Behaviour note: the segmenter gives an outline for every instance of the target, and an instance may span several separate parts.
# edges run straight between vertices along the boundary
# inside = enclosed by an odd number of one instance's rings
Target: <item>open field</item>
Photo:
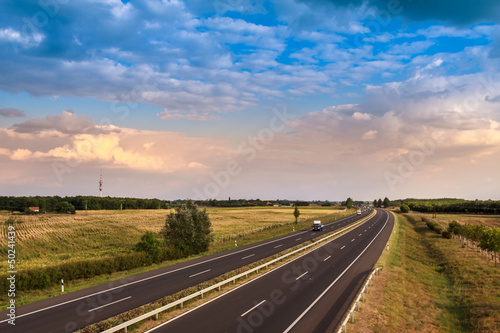
[[[500,268],[495,268],[492,262],[476,255],[473,251],[462,247],[458,240],[446,239],[428,229],[424,222],[416,214],[398,214],[398,224],[390,242],[390,251],[385,251],[376,266],[385,267],[367,296],[367,301],[361,304],[361,313],[355,314],[356,324],[348,326],[348,331],[359,332],[498,332],[500,328]],[[459,220],[459,215],[450,219]]]
[[[3,222],[11,218],[15,219],[16,237],[17,269],[31,268],[57,264],[63,261],[110,257],[122,253],[130,252],[145,231],[159,232],[164,225],[166,216],[171,211],[167,210],[125,210],[123,211],[79,211],[74,215],[47,214],[31,215],[12,215],[7,212],[0,212],[0,241],[1,257],[6,257],[7,235],[7,225]],[[293,207],[250,207],[248,208],[207,208],[211,219],[217,243],[224,238],[229,240],[229,234],[233,237],[239,233],[255,232],[266,226],[294,222]],[[337,213],[342,216],[345,212],[332,207],[301,207],[300,220]],[[5,271],[7,260],[2,260],[0,266]]]
[[[454,220],[462,224],[480,224],[484,225],[488,227],[500,227],[500,215],[486,215],[464,214],[436,214],[436,217],[432,219],[441,224],[446,225],[450,222]],[[426,214],[426,216],[431,217],[431,214]]]

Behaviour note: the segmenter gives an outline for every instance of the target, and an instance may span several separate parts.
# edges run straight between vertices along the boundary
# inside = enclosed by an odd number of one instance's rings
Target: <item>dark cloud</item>
[[[75,112],[69,109],[56,116],[49,115],[41,119],[31,119],[25,122],[13,125],[14,131],[22,133],[37,133],[46,130],[56,130],[63,133],[74,134],[83,133],[93,129],[94,127],[92,120],[86,116],[78,117]]]
[[[475,0],[477,1],[455,0],[367,0],[368,7],[372,6],[376,7],[385,18],[392,16],[401,16],[410,21],[422,21],[435,20],[457,25],[463,25],[481,22],[500,22],[500,1],[496,0]],[[303,0],[303,2],[311,6],[327,6],[332,4],[341,7],[355,7],[360,6],[365,2],[361,0]]]
[[[25,116],[24,111],[14,108],[4,108],[0,109],[0,116],[7,117],[23,117]]]

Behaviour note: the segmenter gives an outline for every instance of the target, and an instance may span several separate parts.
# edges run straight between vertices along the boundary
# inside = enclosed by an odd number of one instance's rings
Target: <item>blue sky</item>
[[[378,197],[435,197],[498,198],[500,142],[500,65],[500,2],[492,1],[329,0],[247,1],[243,0],[189,1],[136,1],[94,0],[71,2],[66,0],[12,1],[0,2],[0,163],[4,172],[0,179],[3,195],[61,195],[94,194],[100,167],[106,173],[107,194],[171,199],[192,197],[205,198],[245,197],[340,200],[348,196],[366,200]],[[477,175],[484,186],[477,187]]]

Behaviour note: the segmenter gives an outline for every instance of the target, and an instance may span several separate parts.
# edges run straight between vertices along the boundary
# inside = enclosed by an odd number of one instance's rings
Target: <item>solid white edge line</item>
[[[308,273],[308,271],[306,271],[306,272],[296,278],[296,280],[298,280],[302,277]]]
[[[83,296],[70,300],[40,309],[30,312],[16,316],[16,319],[47,310],[84,299],[90,297],[128,286],[139,283],[165,275],[166,275],[185,269],[189,268],[229,256],[243,252],[263,246],[279,241],[293,237],[296,237],[298,233],[305,233],[309,231],[304,230],[285,237],[270,241],[266,243],[247,248],[227,254],[223,255],[200,262],[183,267],[170,271],[162,273],[118,286]],[[344,218],[334,221],[328,224],[333,224],[340,223]],[[9,321],[9,318],[1,321],[0,320],[0,324]]]
[[[210,271],[212,269],[210,269],[200,272],[194,274],[189,276],[190,278],[196,276]]]
[[[209,304],[214,301],[220,298],[225,296],[230,293],[239,289],[275,271],[297,260],[310,253],[310,251],[301,255],[296,258],[291,260],[285,264],[277,267],[261,275],[234,288],[198,306],[179,315],[144,332],[142,333],[150,333],[163,326],[169,324],[169,323],[202,307]],[[335,238],[330,241],[324,244],[323,246],[335,240]],[[355,230],[357,228],[351,230]]]
[[[252,311],[259,306],[265,302],[267,301],[265,300],[263,300],[263,301],[259,303],[244,313],[239,316],[243,317],[244,317],[244,316]]]
[[[384,225],[373,239],[365,248],[338,277],[312,302],[309,306],[283,333],[288,333],[305,315],[336,283],[350,268],[363,254],[368,248],[377,238],[382,231],[383,231],[389,219],[389,215],[388,213],[386,221]]]
[[[130,296],[125,298],[106,304],[102,306],[97,307],[87,311],[90,312],[91,312],[108,306],[125,300],[129,299],[133,296]]]

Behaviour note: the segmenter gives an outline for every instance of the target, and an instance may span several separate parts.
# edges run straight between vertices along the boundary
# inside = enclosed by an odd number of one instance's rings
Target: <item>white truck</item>
[[[357,210],[357,215],[361,215],[361,210]]]
[[[321,221],[314,221],[313,224],[313,229],[311,230],[316,231],[322,231],[323,229],[323,225],[322,227]]]

